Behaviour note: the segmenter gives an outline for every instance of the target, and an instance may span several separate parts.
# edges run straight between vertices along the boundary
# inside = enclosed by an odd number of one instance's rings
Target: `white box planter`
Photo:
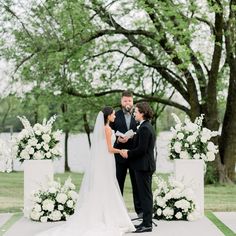
[[[174,162],[174,174],[177,181],[179,181],[183,182],[186,186],[191,187],[195,194],[196,198],[196,203],[197,207],[199,210],[200,216],[204,216],[204,161],[202,160],[192,160],[175,159]]]
[[[45,185],[49,182],[53,180],[53,167],[52,160],[27,160],[23,162],[24,168],[24,216],[28,218],[29,218],[31,210],[32,210],[32,203],[31,199],[32,195],[32,192],[36,190],[41,186]]]

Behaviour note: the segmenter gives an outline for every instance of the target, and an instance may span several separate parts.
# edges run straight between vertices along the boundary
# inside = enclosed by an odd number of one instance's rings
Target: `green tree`
[[[142,0],[130,1],[126,0],[109,2],[100,0],[82,1],[62,1],[58,2],[50,0],[32,6],[26,10],[25,17],[17,15],[11,1],[2,2],[3,15],[7,17],[17,28],[13,30],[5,29],[4,33],[8,33],[14,36],[15,42],[14,47],[2,47],[2,51],[6,57],[14,58],[17,63],[17,69],[22,78],[32,80],[32,74],[36,75],[36,79],[46,82],[48,87],[52,89],[60,88],[65,93],[82,98],[96,98],[119,92],[118,87],[133,89],[138,98],[174,107],[183,111],[193,120],[201,114],[205,114],[205,125],[212,130],[218,130],[220,125],[217,95],[218,91],[218,84],[222,79],[229,80],[228,96],[224,114],[222,132],[219,144],[220,154],[215,162],[215,166],[218,172],[218,177],[221,182],[227,182],[234,181],[234,173],[236,154],[233,148],[236,144],[235,109],[235,27],[235,0],[226,1],[212,0],[198,1],[188,0],[184,1],[172,0],[159,1],[149,0]],[[172,93],[179,94],[184,102],[171,99]],[[221,78],[225,69],[229,69],[229,77]],[[206,46],[204,50],[199,50],[198,41]],[[163,95],[163,88],[170,93]],[[61,76],[63,71],[66,76]],[[218,144],[218,139],[214,140]],[[203,40],[199,39],[203,36]]]

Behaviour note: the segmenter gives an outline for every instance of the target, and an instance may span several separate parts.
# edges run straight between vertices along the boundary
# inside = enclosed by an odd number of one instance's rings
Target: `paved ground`
[[[199,235],[206,236],[223,236],[224,234],[206,217],[201,219],[193,222],[179,221],[157,221],[158,226],[153,228],[153,232],[149,233],[142,234],[140,235],[151,236],[157,235],[164,236],[199,236]],[[64,222],[50,223],[43,223],[33,222],[21,216],[13,223],[9,223],[14,215],[9,213],[7,214],[0,214],[0,229],[4,230],[4,223],[6,226],[9,222],[7,231],[0,231],[0,235],[9,236],[32,236],[36,233],[50,228],[63,223]],[[236,226],[236,212],[231,212],[227,213],[214,213],[224,223],[235,232]],[[125,235],[129,236],[133,235],[135,234],[130,233]],[[135,224],[140,222],[135,221]],[[130,217],[133,217],[132,213]]]

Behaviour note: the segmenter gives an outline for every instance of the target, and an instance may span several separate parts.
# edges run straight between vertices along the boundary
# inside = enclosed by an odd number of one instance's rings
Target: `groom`
[[[123,150],[121,155],[125,158],[128,158],[131,167],[134,171],[138,189],[138,193],[140,198],[141,207],[143,212],[143,220],[141,224],[136,226],[135,225],[136,229],[135,233],[151,232],[152,230],[153,199],[152,190],[152,176],[156,168],[156,164],[154,158],[154,149],[155,141],[156,137],[154,129],[149,121],[152,117],[152,110],[147,102],[137,103],[135,109],[135,117],[136,121],[140,122],[140,126],[137,133],[134,137],[134,145],[133,149],[129,150]]]

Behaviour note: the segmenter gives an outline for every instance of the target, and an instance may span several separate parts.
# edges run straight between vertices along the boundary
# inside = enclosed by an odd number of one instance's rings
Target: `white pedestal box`
[[[203,217],[204,215],[204,164],[203,160],[191,160],[175,159],[174,162],[174,174],[177,181],[180,181],[184,183],[187,187],[191,187],[195,194],[196,198],[196,204],[199,211],[200,216]]]
[[[31,200],[32,196],[32,192],[40,188],[40,186],[44,186],[45,185],[49,182],[53,180],[53,165],[52,160],[27,160],[23,162],[24,168],[24,216],[28,218],[29,218],[31,210],[32,210],[32,202]]]

